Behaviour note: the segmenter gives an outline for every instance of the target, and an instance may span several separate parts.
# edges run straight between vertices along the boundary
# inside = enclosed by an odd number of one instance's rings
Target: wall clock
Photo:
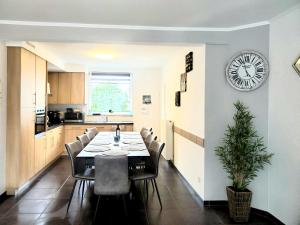
[[[256,89],[261,86],[268,76],[269,70],[268,62],[266,58],[261,54],[255,51],[250,50],[248,51],[243,51],[239,53],[232,57],[228,64],[226,68],[226,76],[227,80],[232,87],[240,91],[251,91]]]

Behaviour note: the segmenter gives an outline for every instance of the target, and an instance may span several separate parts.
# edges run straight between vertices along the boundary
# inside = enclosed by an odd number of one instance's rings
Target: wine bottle
[[[116,130],[116,136],[119,137],[120,137],[120,128],[118,123]]]

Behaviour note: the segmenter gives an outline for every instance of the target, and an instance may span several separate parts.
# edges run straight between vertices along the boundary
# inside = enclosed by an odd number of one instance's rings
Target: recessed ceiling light
[[[113,58],[113,55],[111,54],[96,54],[96,58],[103,60],[109,60]]]

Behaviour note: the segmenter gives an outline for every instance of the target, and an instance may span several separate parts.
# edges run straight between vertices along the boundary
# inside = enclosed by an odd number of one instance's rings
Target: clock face
[[[243,91],[250,91],[255,89],[262,85],[262,84],[266,79],[268,75],[268,63],[265,57],[259,53],[254,51],[245,51],[236,55],[232,58],[227,66],[226,71],[226,76],[227,80],[231,86],[238,90]]]

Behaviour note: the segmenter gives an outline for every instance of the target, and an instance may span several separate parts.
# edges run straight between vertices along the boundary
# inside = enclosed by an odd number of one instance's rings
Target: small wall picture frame
[[[151,95],[143,95],[142,98],[143,104],[151,104],[152,103],[151,100]]]
[[[180,82],[180,91],[182,92],[186,92],[187,90],[187,73],[183,73],[182,75],[181,73]]]
[[[300,77],[300,55],[293,65],[293,67]]]

